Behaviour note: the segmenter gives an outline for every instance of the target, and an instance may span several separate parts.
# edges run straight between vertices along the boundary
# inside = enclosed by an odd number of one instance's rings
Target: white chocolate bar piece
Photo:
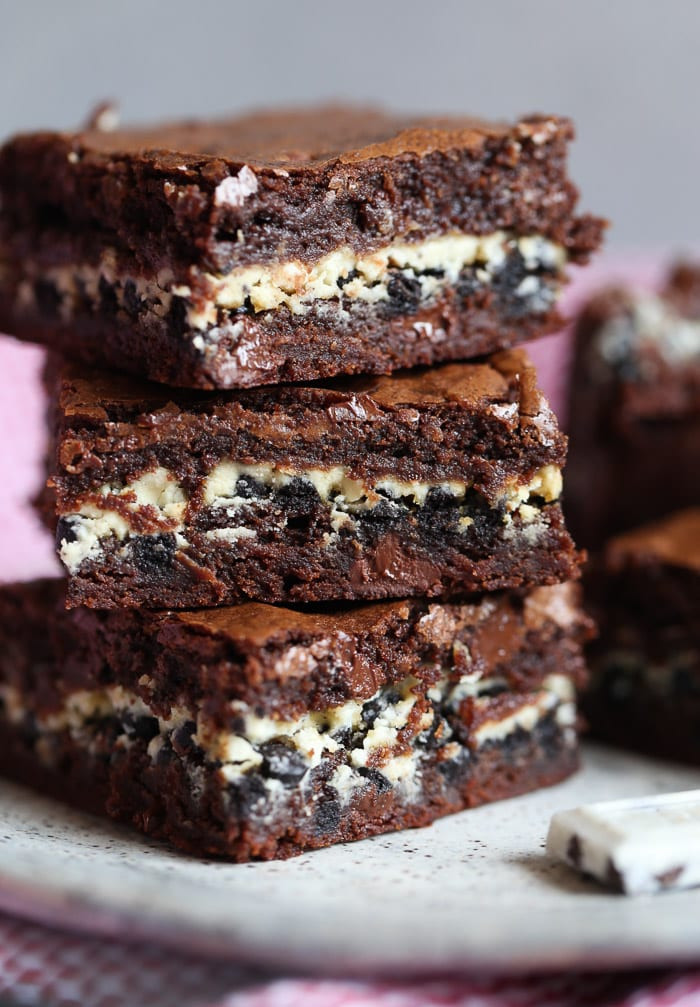
[[[664,890],[686,888],[700,885],[700,789],[678,793],[598,803],[556,813],[551,820],[547,841],[547,851],[553,857],[564,862],[614,888],[631,895],[654,893]]]

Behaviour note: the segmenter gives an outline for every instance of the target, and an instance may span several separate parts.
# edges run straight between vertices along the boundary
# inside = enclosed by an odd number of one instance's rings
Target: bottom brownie
[[[577,588],[570,584],[492,595],[457,604],[432,604],[417,600],[314,613],[256,605],[194,613],[64,611],[64,591],[55,581],[0,589],[0,772],[16,780],[129,823],[188,852],[245,860],[285,857],[310,849],[430,822],[448,813],[560,781],[577,767],[576,688],[585,678],[581,647],[591,628],[577,606]]]
[[[599,637],[590,646],[591,685],[584,698],[584,708],[593,733],[601,739],[651,755],[681,760],[700,765],[700,507],[676,513],[663,520],[617,537],[609,543],[604,556],[597,558],[585,582],[591,606],[601,631]]]
[[[489,742],[473,757],[463,748],[464,758],[453,760],[447,769],[435,755],[424,760],[419,789],[409,801],[381,779],[368,774],[365,785],[344,803],[333,797],[327,773],[317,775],[310,792],[291,790],[286,800],[255,815],[256,789],[228,795],[209,777],[199,789],[192,785],[202,767],[180,755],[155,766],[147,752],[148,744],[141,740],[107,760],[106,754],[86,756],[85,750],[64,735],[52,736],[47,743],[57,753],[60,769],[52,771],[36,760],[35,739],[22,730],[5,728],[0,761],[0,774],[87,810],[129,823],[150,836],[167,840],[189,854],[227,857],[242,862],[253,859],[284,859],[308,850],[406,828],[425,826],[445,815],[485,803],[518,795],[559,782],[578,769],[578,750],[575,730],[558,722],[556,710],[544,717],[532,731],[518,728],[499,741]]]

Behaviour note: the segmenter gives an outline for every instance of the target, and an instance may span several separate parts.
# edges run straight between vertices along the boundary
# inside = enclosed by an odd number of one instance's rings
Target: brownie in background
[[[700,765],[700,506],[680,512],[610,540],[602,556],[595,560],[585,579],[589,609],[599,626],[599,636],[587,648],[591,672],[591,685],[582,702],[594,736],[653,755],[683,760]]]
[[[700,265],[683,263],[673,267],[660,294],[640,293],[621,287],[605,289],[590,300],[579,317],[575,328],[575,359],[571,383],[569,421],[569,458],[566,474],[565,512],[576,543],[595,551],[612,535],[677,510],[700,503]]]

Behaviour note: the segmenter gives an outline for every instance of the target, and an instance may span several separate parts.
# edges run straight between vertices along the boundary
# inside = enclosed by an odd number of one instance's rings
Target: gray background
[[[106,97],[119,99],[124,120],[140,121],[166,116],[213,115],[245,107],[340,97],[381,102],[400,109],[467,112],[502,118],[533,110],[571,114],[579,127],[572,168],[587,207],[614,219],[610,240],[617,245],[664,243],[679,246],[697,240],[700,149],[697,102],[700,91],[700,1],[691,0],[369,0],[335,3],[331,0],[226,0],[111,0],[0,0],[3,12],[0,55],[0,135],[43,126],[70,127],[80,123],[93,103]]]

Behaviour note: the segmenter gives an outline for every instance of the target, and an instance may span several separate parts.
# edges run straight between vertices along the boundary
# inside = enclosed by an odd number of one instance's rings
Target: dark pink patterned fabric
[[[131,946],[118,942],[67,934],[0,915],[0,1002],[32,1007],[698,1007],[700,1003],[700,971],[638,974],[568,975],[553,977],[497,978],[482,977],[408,983],[277,978],[263,975],[232,964],[212,962],[152,946]]]

